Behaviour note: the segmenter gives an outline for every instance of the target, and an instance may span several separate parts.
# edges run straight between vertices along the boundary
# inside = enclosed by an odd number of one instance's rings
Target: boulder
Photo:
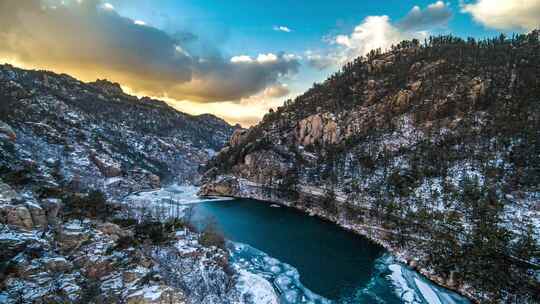
[[[95,260],[91,259],[87,265],[85,265],[86,272],[86,276],[92,279],[101,279],[108,275],[113,271],[114,271],[113,262],[111,259],[99,259]]]
[[[154,174],[150,174],[148,175],[148,179],[150,186],[154,189],[159,189],[161,186],[161,182],[160,177]]]
[[[205,172],[203,178],[202,177],[203,182],[214,179],[219,174],[219,170],[215,167],[212,168]]]
[[[317,114],[308,117],[302,120],[298,123],[297,130],[297,141],[299,144],[307,146],[313,144],[319,140],[323,135],[323,122],[321,116]]]
[[[123,281],[127,283],[131,283],[139,280],[143,278],[150,270],[146,268],[139,266],[137,268],[133,269],[125,270],[122,274]]]
[[[329,121],[324,125],[323,134],[323,141],[324,143],[335,144],[339,142],[339,138],[338,127],[337,123],[333,121]]]
[[[24,250],[28,246],[29,240],[22,238],[24,237],[19,237],[16,233],[12,234],[13,233],[2,233],[0,236],[0,261],[7,261],[11,259]]]
[[[228,177],[221,177],[217,178],[214,182],[204,184],[199,191],[199,195],[204,196],[234,196],[239,190],[239,185],[238,180],[234,177],[226,176]]]
[[[69,252],[74,250],[80,247],[84,243],[89,240],[90,240],[91,236],[83,227],[74,222],[66,224],[61,228],[63,228],[58,235],[57,239],[58,245],[63,252]]]
[[[218,157],[218,158],[223,155],[227,155],[230,151],[232,149],[228,146],[227,146],[223,148],[217,153],[216,157]]]
[[[423,63],[421,62],[417,62],[413,64],[412,64],[410,68],[409,73],[414,74],[418,73],[421,69],[423,65]]]
[[[306,146],[321,142],[325,144],[335,144],[339,142],[340,138],[339,129],[337,123],[332,118],[330,114],[326,113],[327,114],[314,114],[302,120],[298,123],[296,131],[297,143]]]
[[[46,216],[48,225],[56,226],[58,223],[58,216],[59,212],[62,207],[62,203],[61,200],[57,199],[49,198],[50,199],[46,199],[42,200],[41,204],[45,211]]]
[[[251,167],[255,166],[255,154],[246,154],[244,158],[244,164],[249,167]]]
[[[392,63],[391,61],[387,61],[382,59],[375,59],[377,60],[373,60],[369,65],[368,63],[368,72],[370,73],[374,73],[381,72],[384,68],[389,67]]]
[[[1,221],[8,225],[20,228],[31,230],[34,226],[31,214],[27,207],[21,205],[17,206],[11,205],[2,205],[0,208],[0,221]]]
[[[469,84],[470,88],[469,95],[473,102],[475,102],[481,97],[485,95],[489,86],[489,82],[479,77],[475,77],[475,78],[471,80]]]
[[[98,168],[101,173],[106,177],[117,177],[122,175],[122,171],[120,165],[116,163],[109,159],[105,156],[98,156],[98,154],[94,151],[92,151],[89,156],[89,160],[93,162]]]
[[[65,273],[69,271],[73,268],[73,264],[67,260],[63,257],[56,257],[54,258],[44,258],[43,261],[45,269],[50,273]]]
[[[396,96],[393,105],[393,110],[396,112],[402,112],[406,110],[408,108],[413,94],[412,91],[406,90],[400,90]]]
[[[240,145],[248,133],[248,131],[244,129],[236,129],[233,133],[230,139],[229,144],[232,148],[233,147]]]
[[[123,91],[120,85],[120,84],[106,80],[107,79],[99,79],[94,82],[88,83],[91,85],[102,90],[105,94],[114,96],[119,95],[123,95]]]
[[[44,228],[48,226],[48,221],[46,213],[44,209],[39,205],[35,203],[31,202],[27,201],[29,202],[25,202],[25,205],[30,212],[33,223],[35,227],[40,228]]]
[[[125,237],[133,236],[133,233],[129,230],[125,230],[123,229],[119,226],[113,223],[104,223],[100,225],[99,225],[97,229],[103,233],[111,237],[114,241],[118,241],[120,238]]]
[[[244,162],[236,167],[236,172],[241,176],[254,182],[263,184],[270,183],[275,176],[284,176],[289,171],[289,164],[285,158],[278,153],[272,150],[260,150],[248,154],[244,156]],[[279,145],[274,148],[279,149]]]
[[[8,203],[13,199],[17,197],[17,193],[8,185],[2,182],[0,182],[0,203],[5,202],[3,203]]]
[[[138,168],[137,169],[131,170],[127,172],[127,176],[128,180],[132,181],[135,183],[131,192],[138,191],[153,189],[157,189],[161,187],[161,182],[160,177],[144,169]]]
[[[35,263],[32,262],[28,256],[23,254],[19,254],[9,261],[10,267],[10,274],[7,275],[11,277],[25,278],[27,279],[34,275],[37,275],[44,270],[40,267],[35,267]]]
[[[158,304],[163,303],[178,304],[182,304],[186,303],[184,295],[179,291],[175,290],[170,287],[163,285],[153,285],[144,287],[129,294],[126,299],[126,304]]]
[[[419,80],[409,85],[411,91],[414,93],[418,92],[419,90],[422,86],[422,82],[423,81]]]

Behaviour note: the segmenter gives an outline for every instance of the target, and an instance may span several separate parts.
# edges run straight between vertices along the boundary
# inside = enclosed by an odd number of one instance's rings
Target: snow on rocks
[[[0,181],[0,203],[8,203],[14,198],[17,196],[17,193],[8,185]]]
[[[17,135],[16,134],[13,130],[7,123],[0,121],[0,139],[7,139],[11,141],[15,141],[17,139]]]
[[[2,205],[0,208],[0,221],[14,227],[30,230],[34,225],[31,214],[27,207],[20,205],[19,206],[15,205]]]
[[[69,271],[73,268],[73,264],[70,262],[64,257],[55,257],[51,258],[45,258],[39,263],[42,263],[47,271],[53,273],[64,273]]]
[[[145,287],[130,294],[126,298],[127,304],[159,304],[163,303],[180,304],[186,303],[184,295],[176,290],[164,285],[155,285],[151,286]]]
[[[198,243],[198,234],[187,230],[180,230],[175,235],[175,239],[171,244],[138,246],[135,243],[125,249],[118,247],[119,238],[131,236],[133,232],[112,223],[103,223],[87,220],[70,220],[60,225],[57,232],[28,231],[11,229],[0,232],[0,245],[4,248],[0,255],[3,261],[10,261],[13,270],[0,279],[6,288],[0,295],[4,303],[33,302],[44,299],[54,302],[77,302],[98,293],[104,302],[147,303],[241,303],[252,304],[259,303],[257,299],[266,299],[274,292],[267,282],[258,281],[259,291],[253,298],[255,302],[240,298],[248,292],[240,287],[236,272],[228,266],[228,254],[223,250],[215,247],[207,248]],[[273,304],[279,302],[271,301],[263,303]],[[270,287],[264,296],[263,290]],[[247,284],[245,275],[243,283]]]
[[[271,283],[262,277],[252,273],[245,270],[239,270],[239,275],[237,287],[240,291],[240,297],[241,301],[237,304],[251,303],[264,304],[276,304],[280,303],[278,297],[275,292]]]

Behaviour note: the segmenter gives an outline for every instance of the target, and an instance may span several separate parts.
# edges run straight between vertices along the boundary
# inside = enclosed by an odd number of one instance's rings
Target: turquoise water
[[[333,224],[305,214],[291,208],[281,207],[253,200],[241,199],[236,200],[213,202],[204,202],[194,205],[192,220],[199,227],[203,227],[212,221],[230,242],[231,259],[237,268],[242,268],[265,278],[273,284],[283,303],[391,303],[468,303],[466,300],[429,282],[404,266],[397,263],[382,248],[362,237],[346,231]]]

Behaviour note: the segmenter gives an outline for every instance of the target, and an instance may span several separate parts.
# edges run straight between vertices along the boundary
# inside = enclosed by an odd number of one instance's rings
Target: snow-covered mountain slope
[[[540,53],[539,31],[530,34],[476,41],[446,36],[429,38],[423,45],[417,41],[404,41],[387,52],[375,51],[344,66],[342,70],[298,97],[266,115],[262,122],[248,130],[239,130],[234,133],[229,144],[210,161],[201,194],[254,198],[286,204],[331,220],[342,226],[372,238],[437,282],[481,302],[526,303],[540,301],[540,266],[538,246],[540,239]]]
[[[140,188],[157,187],[163,179],[183,183],[192,183],[198,180],[198,166],[223,146],[235,128],[220,119],[210,115],[192,116],[177,111],[161,101],[130,96],[124,93],[118,84],[102,80],[91,83],[84,83],[66,75],[60,75],[49,72],[23,70],[7,65],[0,65],[0,132],[6,139],[0,143],[0,175],[20,175],[36,166],[50,167],[65,182],[77,187],[120,189],[122,193],[110,193],[117,196]]]
[[[225,144],[235,128],[211,115],[191,116],[177,111],[161,101],[125,95],[118,84],[102,80],[91,83],[83,83],[67,75],[58,75],[50,72],[22,70],[8,65],[0,65],[0,303],[7,303],[251,303],[241,301],[249,292],[236,285],[235,272],[229,269],[226,250],[200,242],[201,236],[176,217],[162,216],[161,210],[181,210],[181,205],[194,198],[193,187],[183,186],[199,181],[198,167]],[[168,183],[183,184],[169,192],[157,189]],[[158,192],[163,199],[154,199],[153,192]]]

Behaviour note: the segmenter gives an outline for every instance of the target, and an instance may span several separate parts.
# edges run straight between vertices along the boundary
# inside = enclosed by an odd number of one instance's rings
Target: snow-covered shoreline
[[[389,232],[379,227],[348,223],[327,214],[322,210],[318,208],[306,208],[300,205],[292,203],[276,195],[271,191],[260,191],[266,188],[261,185],[245,179],[237,179],[238,183],[237,192],[224,196],[231,198],[247,198],[267,202],[270,204],[277,204],[296,209],[305,213],[310,216],[316,216],[324,220],[332,222],[342,228],[353,233],[361,235],[384,248],[400,263],[411,266],[417,272],[424,276],[432,283],[455,292],[469,299],[475,299],[470,290],[453,286],[449,286],[437,276],[427,269],[418,266],[419,257],[415,256],[410,252],[394,247],[382,237],[383,234]],[[306,190],[303,194],[309,196],[322,198],[325,191],[311,187],[299,187],[299,192]],[[336,200],[345,199],[336,193]]]
[[[292,266],[282,263],[263,252],[246,244],[230,242],[228,246],[232,264],[240,275],[240,280],[248,280],[256,286],[263,287],[273,286],[273,292],[279,296],[281,303],[331,303],[333,302],[314,293],[301,284],[299,272]],[[382,272],[391,273],[385,276],[389,283],[393,284],[396,295],[406,303],[467,303],[467,301],[449,293],[445,293],[443,289],[420,275],[405,265],[406,259],[385,255],[379,259],[379,264],[384,265]],[[175,203],[187,206],[194,204],[211,201],[233,200],[235,198],[225,197],[201,198],[197,196],[199,188],[192,186],[174,186],[150,192],[140,193],[136,196],[143,199],[151,199],[164,198],[167,202],[173,195]],[[254,296],[261,301],[255,303],[274,303],[272,295],[260,288]],[[359,233],[357,227],[337,223],[343,228],[355,233]],[[280,206],[271,203],[270,207]],[[265,280],[267,284],[261,281]]]

